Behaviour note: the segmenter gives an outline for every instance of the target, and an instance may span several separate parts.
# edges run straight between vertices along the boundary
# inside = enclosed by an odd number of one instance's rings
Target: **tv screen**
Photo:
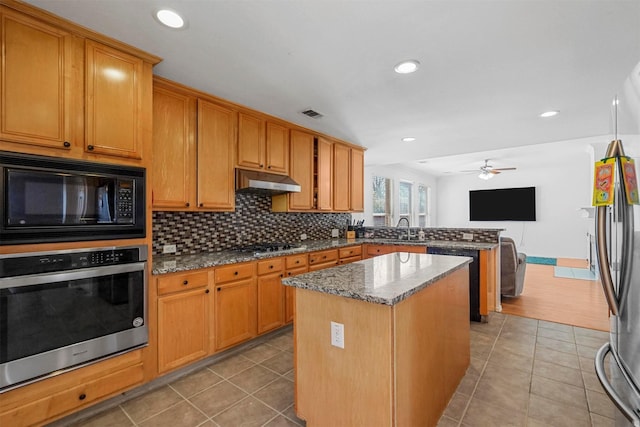
[[[470,221],[536,221],[535,187],[523,187],[521,188],[513,188],[482,190],[473,190],[469,191],[469,203]]]

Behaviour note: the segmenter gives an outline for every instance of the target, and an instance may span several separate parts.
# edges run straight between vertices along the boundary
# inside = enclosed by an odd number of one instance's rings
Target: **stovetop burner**
[[[243,252],[249,252],[258,255],[266,253],[283,252],[287,252],[301,250],[303,250],[307,247],[296,243],[270,242],[264,243],[251,245],[238,248],[237,250]]]

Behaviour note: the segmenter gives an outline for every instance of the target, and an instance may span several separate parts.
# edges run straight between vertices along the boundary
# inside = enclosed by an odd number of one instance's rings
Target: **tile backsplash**
[[[214,252],[264,242],[299,242],[301,234],[306,234],[308,239],[314,240],[331,239],[331,228],[338,228],[343,238],[346,226],[351,217],[350,213],[271,213],[271,196],[256,194],[236,194],[236,212],[177,212],[159,211],[153,212],[153,254],[161,254],[163,245],[175,244],[177,248],[176,254],[192,254],[204,252]]]

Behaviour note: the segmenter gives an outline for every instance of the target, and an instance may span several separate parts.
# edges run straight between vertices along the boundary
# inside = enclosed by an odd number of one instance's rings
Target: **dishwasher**
[[[432,247],[427,247],[427,254],[442,255],[464,256],[472,258],[473,260],[469,266],[469,293],[470,315],[470,320],[478,322],[483,321],[480,311],[479,273],[479,251],[477,250],[454,248]]]

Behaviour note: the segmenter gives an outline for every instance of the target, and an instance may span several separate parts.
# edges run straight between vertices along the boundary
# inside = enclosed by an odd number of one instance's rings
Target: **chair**
[[[526,265],[526,254],[517,252],[514,240],[508,237],[502,237],[500,245],[501,255],[501,295],[513,297],[520,295],[523,289]]]

